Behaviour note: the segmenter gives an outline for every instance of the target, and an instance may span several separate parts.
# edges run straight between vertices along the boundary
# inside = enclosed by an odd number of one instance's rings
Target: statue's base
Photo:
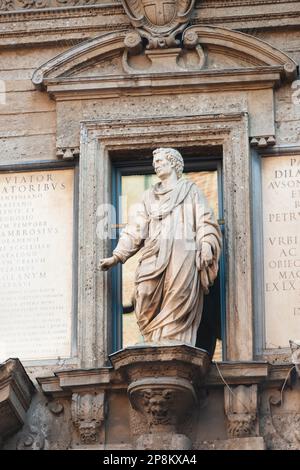
[[[138,449],[169,449],[174,450],[179,449],[187,450],[191,448],[191,442],[189,438],[178,431],[178,427],[182,425],[193,410],[198,406],[201,387],[209,369],[210,361],[207,352],[189,345],[178,342],[165,341],[161,343],[144,343],[124,349],[110,356],[114,368],[128,384],[127,392],[137,421],[136,426],[141,428],[140,436],[137,438],[136,445]]]

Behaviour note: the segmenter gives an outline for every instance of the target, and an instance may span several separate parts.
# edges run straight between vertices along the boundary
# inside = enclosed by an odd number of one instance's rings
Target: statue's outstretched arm
[[[124,263],[132,256],[139,251],[148,235],[149,218],[144,203],[134,205],[130,215],[130,221],[123,230],[118,243],[113,252],[113,256],[100,260],[100,269],[105,271],[120,262]]]

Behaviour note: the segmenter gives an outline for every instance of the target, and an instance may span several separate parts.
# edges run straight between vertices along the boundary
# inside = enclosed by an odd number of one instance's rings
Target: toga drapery
[[[197,331],[201,319],[204,294],[217,276],[221,242],[221,234],[204,197],[198,187],[188,179],[179,179],[173,189],[163,190],[160,182],[144,193],[142,203],[135,212],[134,221],[126,226],[113,253],[122,263],[140,250],[140,258],[136,273],[134,298],[136,315],[139,328],[146,342],[158,342],[164,340],[178,340],[195,346]],[[196,265],[196,259],[200,254],[203,241],[211,246],[213,254],[213,264],[200,272]]]

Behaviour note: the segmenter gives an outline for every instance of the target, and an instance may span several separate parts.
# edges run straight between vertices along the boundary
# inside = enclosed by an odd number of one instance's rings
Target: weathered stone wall
[[[106,98],[99,108],[96,100],[78,100],[65,109],[70,118],[64,122],[64,109],[57,118],[57,108],[66,104],[56,103],[45,91],[37,90],[32,83],[31,78],[34,71],[48,60],[84,40],[109,32],[129,28],[129,22],[119,2],[115,1],[108,5],[102,5],[102,1],[95,2],[96,6],[75,7],[69,11],[61,11],[59,2],[52,0],[38,8],[32,3],[30,11],[25,12],[24,1],[12,0],[0,13],[0,78],[5,86],[0,105],[0,162],[7,165],[17,162],[33,162],[57,159],[56,151],[62,141],[72,143],[79,130],[76,115],[83,115],[84,119],[107,118],[131,118],[166,114],[170,116],[180,116],[191,113],[202,114],[213,108],[215,112],[222,112],[225,100],[227,110],[239,112],[246,110],[246,97],[241,98],[237,93],[227,93],[223,103],[212,105],[214,94],[208,94],[207,99],[200,102],[194,94],[121,97],[116,107],[116,98]],[[244,32],[266,41],[290,55],[296,62],[300,64],[300,1],[253,1],[238,0],[230,2],[205,0],[199,1],[191,23],[223,26]],[[4,449],[26,448],[67,449],[76,442],[77,431],[72,417],[70,399],[62,396],[58,401],[46,398],[40,390],[34,397],[27,415],[27,421],[23,429],[5,442]],[[291,390],[283,392],[284,402],[270,398],[278,395],[278,384],[258,394],[262,401],[259,410],[259,432],[249,433],[250,437],[264,436],[267,448],[299,448],[300,390],[298,380]],[[209,388],[207,399],[195,412],[198,421],[188,424],[185,432],[192,438],[195,448],[211,448],[222,447],[215,441],[228,439],[223,389],[219,386]],[[134,418],[123,387],[118,390],[111,389],[108,393],[104,444],[109,448],[130,448],[135,438],[130,432],[130,423]],[[277,144],[288,145],[300,145],[300,104],[296,97],[297,85],[288,83],[275,90],[275,119]],[[37,369],[27,368],[33,379],[37,376],[49,375],[49,371],[41,366]],[[110,59],[108,66],[113,70],[120,66]],[[61,134],[56,136],[57,119]],[[279,388],[284,384],[281,377]]]
[[[2,48],[0,61],[1,79],[5,81],[5,103],[0,106],[1,162],[55,159],[55,103],[44,93],[38,92],[31,82],[32,73],[40,65],[84,39],[94,37],[103,33],[129,27],[127,17],[122,12],[122,6],[117,3],[101,7],[101,1],[96,8],[74,9],[63,16],[58,9],[49,11],[41,16],[42,7],[31,9],[25,14],[26,9],[23,3],[15,1],[0,14],[1,22],[0,47]],[[297,19],[300,14],[299,1],[249,2],[240,0],[229,5],[222,1],[200,2],[194,14],[192,22],[219,25],[244,31],[266,41],[290,55],[296,62],[300,62],[299,29]],[[293,104],[292,95],[296,91],[288,85],[276,91],[276,107],[277,143],[298,143],[299,137],[298,120],[300,115],[299,105]],[[173,97],[170,104],[166,101],[158,104],[158,114],[164,106],[173,114],[182,113],[185,108],[190,109],[191,105],[186,98],[184,107]],[[136,112],[133,104],[129,103],[125,108],[128,112]],[[110,14],[119,11],[118,21]],[[139,100],[139,112],[144,112],[141,102]],[[110,112],[115,108],[108,102]],[[47,7],[50,2],[44,2],[43,7]],[[148,99],[145,103],[146,112],[148,108]],[[77,34],[84,27],[84,33]],[[281,28],[277,30],[279,20]],[[28,41],[28,47],[22,46]],[[63,30],[60,22],[64,25]]]
[[[32,74],[39,65],[67,48],[61,46],[41,47],[37,43],[36,47],[24,48],[19,46],[12,49],[1,50],[0,67],[1,71],[0,78],[5,87],[0,108],[0,126],[1,138],[0,142],[1,164],[7,163],[33,161],[56,159],[55,147],[56,117],[55,108],[55,102],[51,100],[47,94],[37,91],[31,81]]]

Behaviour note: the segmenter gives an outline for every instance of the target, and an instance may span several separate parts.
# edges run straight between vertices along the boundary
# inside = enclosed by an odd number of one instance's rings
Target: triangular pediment
[[[171,49],[145,50],[132,54],[126,44],[126,38],[132,33],[125,31],[120,31],[100,36],[77,45],[44,64],[35,71],[32,80],[37,87],[44,87],[54,94],[60,90],[81,91],[91,89],[106,90],[110,88],[127,87],[132,87],[132,80],[135,79],[135,87],[139,86],[146,77],[151,78],[151,86],[164,86],[167,79],[169,86],[171,78],[177,80],[184,76],[184,83],[191,84],[196,78],[199,86],[203,85],[207,88],[212,84],[231,83],[250,82],[264,80],[277,83],[283,80],[290,80],[296,77],[297,65],[288,55],[265,42],[246,34],[223,28],[207,26],[193,26],[186,29],[183,34],[181,47]],[[193,42],[192,48],[188,42]]]

